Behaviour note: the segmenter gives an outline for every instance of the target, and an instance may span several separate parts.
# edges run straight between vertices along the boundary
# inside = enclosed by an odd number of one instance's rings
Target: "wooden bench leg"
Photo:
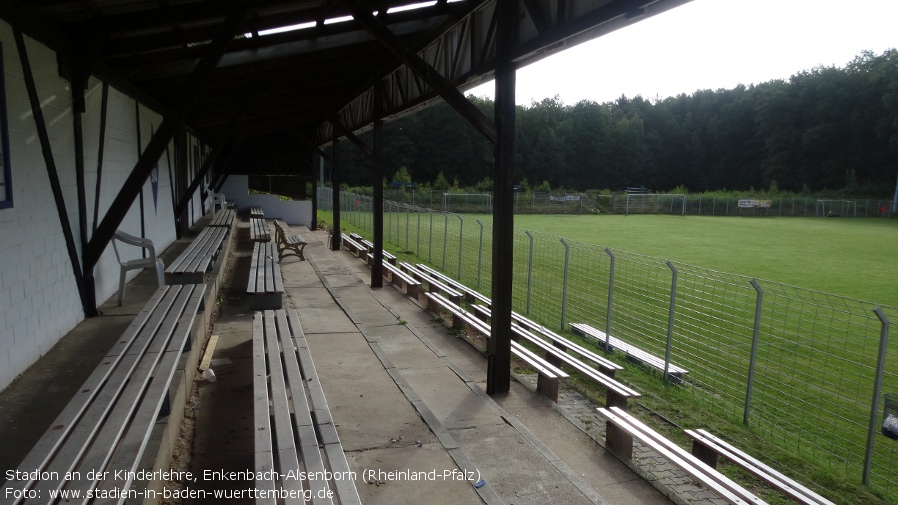
[[[626,460],[632,460],[633,441],[632,437],[627,433],[610,422],[606,421],[606,437],[605,444],[606,448],[614,454]]]
[[[697,440],[693,440],[692,449],[692,454],[698,459],[707,465],[712,468],[716,468],[718,453],[709,448]]]
[[[606,400],[606,407],[609,408],[614,407],[618,407],[624,410],[628,409],[627,408],[627,397],[620,395],[609,389],[607,393]]]
[[[545,354],[544,359],[549,363],[556,367],[558,367],[562,366],[562,362],[560,358],[557,357],[550,352],[547,351]]]
[[[406,292],[409,297],[411,297],[416,300],[418,299],[419,289],[420,284],[406,284]]]
[[[453,317],[452,328],[456,330],[463,330],[465,329],[465,325],[463,320],[459,317],[458,316],[453,314]]]
[[[427,297],[427,310],[430,312],[435,313],[439,311],[439,304],[430,297]]]
[[[559,380],[557,377],[547,377],[542,374],[538,374],[537,391],[550,398],[556,403],[558,402]]]

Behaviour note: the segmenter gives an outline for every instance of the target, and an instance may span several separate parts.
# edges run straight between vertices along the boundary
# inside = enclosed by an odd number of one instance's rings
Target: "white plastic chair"
[[[219,210],[219,205],[221,209],[225,209],[227,205],[226,199],[224,193],[212,193],[211,198],[211,202],[212,212]]]
[[[155,266],[159,287],[165,286],[164,275],[165,267],[163,261],[157,258],[152,240],[142,238],[125,233],[121,231],[116,231],[114,235],[113,246],[117,259],[121,266],[120,275],[120,282],[118,300],[118,306],[122,306],[125,294],[126,280],[126,275],[129,270],[141,269]],[[123,261],[117,245],[118,241],[148,250],[148,257]]]

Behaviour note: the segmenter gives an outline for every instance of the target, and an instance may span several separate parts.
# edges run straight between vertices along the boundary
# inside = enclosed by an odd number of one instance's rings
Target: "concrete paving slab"
[[[462,429],[450,431],[460,446],[482,473],[484,478],[493,488],[505,503],[542,505],[547,503],[586,504],[593,503],[585,496],[560,472],[553,466],[516,430],[510,426],[504,425],[484,426],[474,429]]]
[[[367,476],[359,473],[360,479],[357,483],[360,497],[365,505],[419,505],[425,502],[430,505],[449,505],[462,504],[479,505],[483,503],[470,482],[466,480],[454,480],[451,472],[459,468],[444,449],[437,444],[426,444],[421,447],[414,446],[400,449],[380,449],[352,453],[349,460],[351,467],[368,470]],[[417,477],[424,476],[418,480],[407,479],[406,476],[412,476],[413,471]],[[364,475],[366,481],[361,480]]]
[[[389,374],[382,368],[371,368],[371,363],[377,360],[361,333],[336,335],[306,335],[331,412],[345,451],[364,450],[374,448],[390,447],[393,439],[410,441],[421,440],[426,443],[431,443],[436,439],[403,395]]]
[[[290,297],[293,307],[297,308],[306,307],[334,307],[334,302],[329,291],[322,286],[320,283],[316,286],[312,287],[287,287],[285,284],[285,293]]]
[[[401,370],[402,376],[412,389],[429,408],[446,429],[480,426],[494,424],[501,424],[505,422],[453,372],[447,366],[442,368],[408,369]]]
[[[534,396],[526,394],[527,388],[519,383],[513,383],[512,388],[516,393],[495,398],[497,404],[522,423],[543,443],[554,453],[565,455],[564,461],[576,475],[580,477],[610,503],[664,504],[669,502],[649,484],[637,476],[591,438],[571,424],[566,422],[558,423],[558,413],[551,402],[547,400],[532,400]]]
[[[298,311],[303,329],[306,334],[316,334],[338,333],[357,332],[358,328],[356,326],[339,307],[332,304],[326,307],[295,307]]]

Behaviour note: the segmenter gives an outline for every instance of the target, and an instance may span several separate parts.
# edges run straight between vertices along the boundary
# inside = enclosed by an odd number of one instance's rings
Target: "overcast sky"
[[[756,84],[774,79],[785,79],[798,72],[820,66],[843,67],[865,49],[880,55],[885,49],[898,47],[898,0],[694,0],[689,3],[565,51],[519,70],[517,74],[516,102],[523,105],[557,95],[568,105],[586,99],[604,103],[625,95],[629,97],[664,98],[701,89],[732,88],[739,84]],[[467,92],[479,96],[493,97],[493,84],[489,82]]]

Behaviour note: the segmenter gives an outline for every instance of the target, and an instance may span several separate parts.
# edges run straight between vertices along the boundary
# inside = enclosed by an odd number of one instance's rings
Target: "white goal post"
[[[488,214],[492,212],[492,199],[493,195],[489,193],[459,193],[443,192],[443,211],[461,214],[464,213],[483,213]]]
[[[856,210],[856,203],[854,200],[832,199],[819,199],[816,201],[815,216],[820,217],[857,217]]]
[[[627,193],[625,214],[661,214],[686,215],[686,203],[687,199],[685,194],[645,194]]]

